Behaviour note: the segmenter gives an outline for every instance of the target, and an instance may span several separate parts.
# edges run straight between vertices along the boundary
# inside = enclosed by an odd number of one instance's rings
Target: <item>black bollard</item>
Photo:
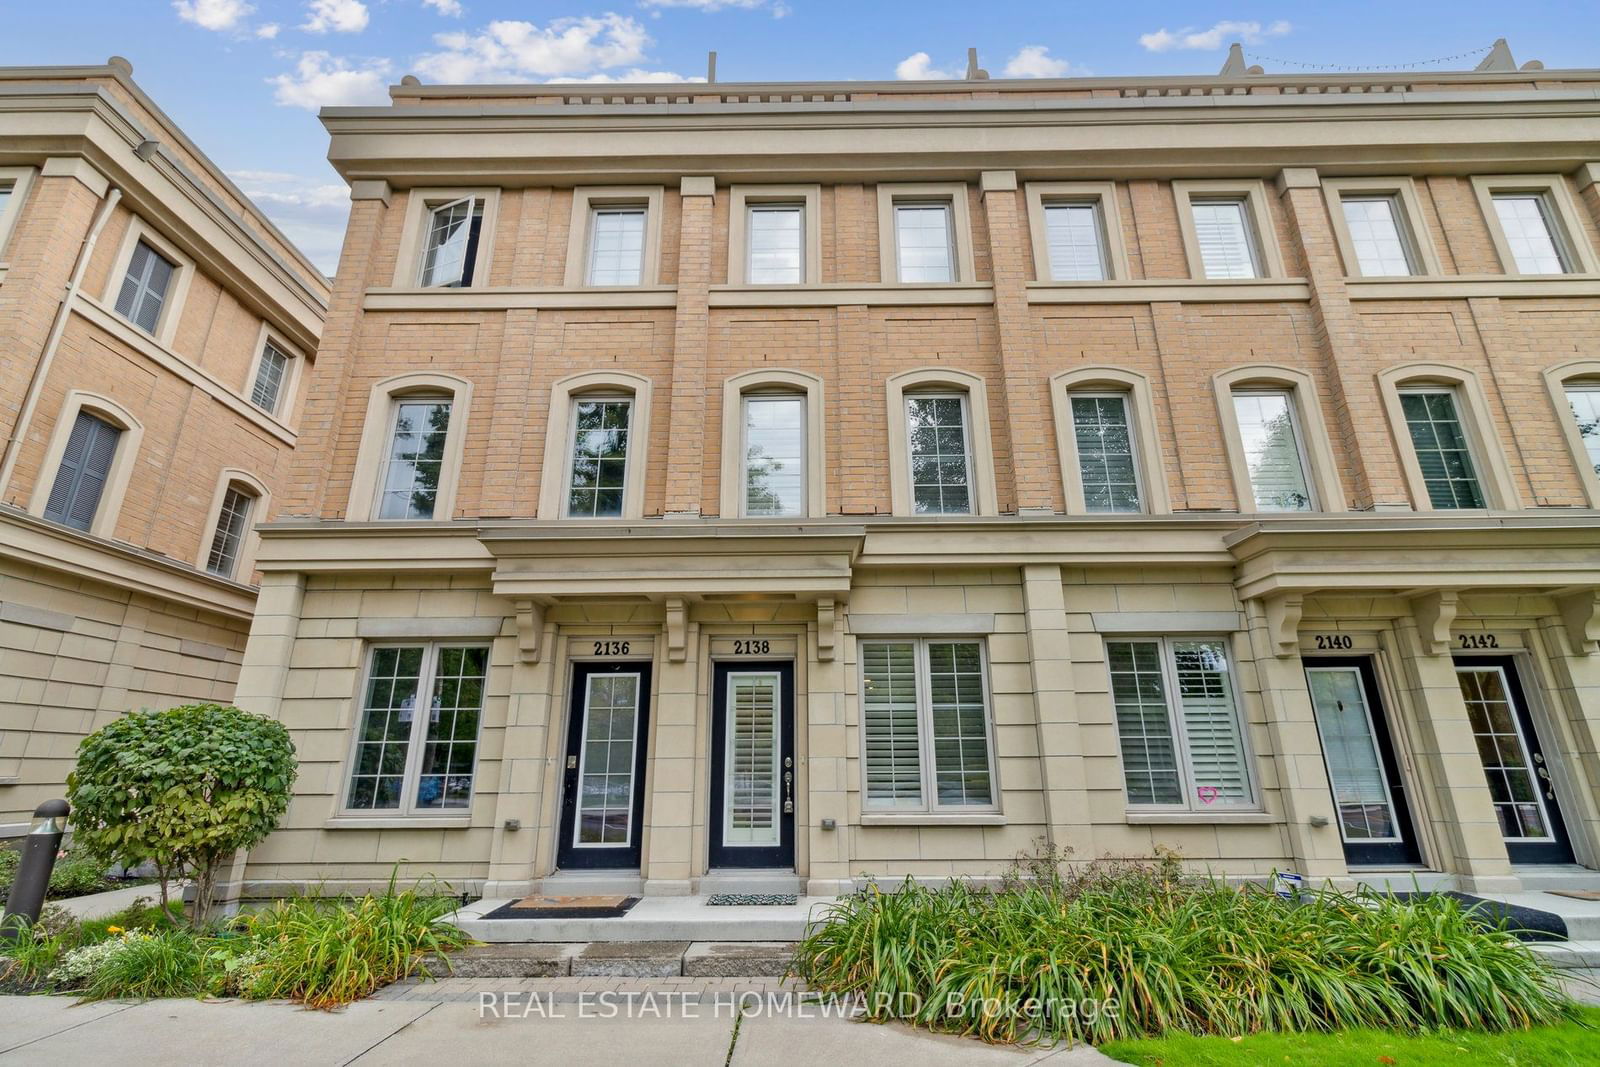
[[[39,920],[53,867],[60,849],[70,809],[65,800],[56,799],[44,802],[36,810],[33,824],[25,840],[20,863],[0,923],[0,938],[15,940],[20,936],[22,928],[21,918],[31,925]]]

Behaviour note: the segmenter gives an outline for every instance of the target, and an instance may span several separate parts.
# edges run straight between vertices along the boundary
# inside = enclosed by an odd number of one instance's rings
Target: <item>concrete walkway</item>
[[[59,906],[78,919],[95,919],[115,914],[130,907],[140,898],[144,898],[153,904],[160,901],[160,887],[156,882],[131,886],[85,896],[49,901],[46,906]],[[173,900],[182,900],[183,883],[169,883],[169,894]]]
[[[540,1013],[529,1014],[526,1001],[502,1001],[502,1010],[485,1014],[477,1002],[368,1000],[336,1013],[307,1011],[290,1004],[171,1000],[77,1005],[66,997],[0,997],[0,1064],[66,1065],[113,1062],[120,1067],[304,1065],[485,1063],[615,1064],[630,1063],[769,1065],[872,1062],[1019,1067],[1039,1063],[1060,1067],[1117,1063],[1092,1049],[1024,1049],[988,1046],[974,1040],[929,1034],[897,1025],[875,1025],[838,1018],[804,1018],[727,1006],[658,999],[657,1012],[608,1013],[601,1003],[556,1002]]]

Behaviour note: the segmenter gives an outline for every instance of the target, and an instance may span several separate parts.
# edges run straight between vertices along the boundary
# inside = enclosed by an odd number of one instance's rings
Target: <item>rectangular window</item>
[[[270,414],[276,414],[289,364],[289,356],[280,350],[269,340],[265,344],[258,364],[256,377],[251,391],[251,403]]]
[[[488,648],[479,646],[416,645],[374,647],[371,653],[346,803],[349,810],[402,812],[464,810],[469,806],[475,773],[475,760],[488,664]],[[419,707],[419,694],[427,694],[427,705]]]
[[[207,570],[213,574],[229,578],[234,576],[240,549],[247,529],[254,497],[231,485],[225,492],[207,561]]]
[[[7,209],[14,190],[14,183],[8,182],[0,182],[0,217],[2,217]]]
[[[1417,274],[1417,266],[1408,240],[1402,229],[1400,213],[1394,196],[1348,196],[1343,198],[1341,204],[1360,273],[1364,276],[1402,276]]]
[[[625,398],[586,398],[576,401],[573,418],[574,430],[566,515],[576,518],[621,517],[623,510],[632,402]]]
[[[78,411],[44,512],[45,519],[83,531],[90,530],[109,475],[121,430],[87,412]]]
[[[1193,225],[1205,275],[1208,279],[1248,279],[1262,276],[1259,254],[1246,200],[1238,197],[1219,199],[1194,198],[1191,202]]]
[[[945,201],[932,202],[895,202],[894,208],[896,255],[900,283],[932,283],[956,281],[955,246],[952,224],[952,205]]]
[[[115,305],[116,312],[148,333],[154,333],[159,322],[170,284],[177,269],[173,263],[142,240],[137,243],[132,256]]]
[[[962,395],[919,395],[906,397],[913,505],[916,514],[971,514],[973,509],[970,476],[970,449],[966,431],[966,398]]]
[[[1222,639],[1148,639],[1107,641],[1106,647],[1129,806],[1156,806],[1200,811],[1251,806],[1254,799],[1247,763],[1243,731]]]
[[[1074,432],[1085,510],[1089,512],[1140,512],[1142,507],[1137,468],[1126,397],[1120,394],[1074,394],[1071,398]]]
[[[1400,399],[1416,457],[1432,506],[1437,509],[1478,509],[1486,506],[1469,444],[1458,415],[1455,394],[1448,390],[1414,390],[1401,393]]]
[[[641,206],[596,207],[591,213],[587,284],[597,286],[615,286],[640,285],[642,277],[647,208]]]
[[[769,204],[751,204],[747,210],[748,259],[745,279],[750,284],[800,284],[805,278],[804,250],[805,238],[804,207],[797,204]]]
[[[421,287],[466,287],[472,284],[481,233],[483,205],[478,199],[469,197],[432,208],[429,214],[419,281]]]
[[[452,406],[451,400],[440,398],[407,398],[397,403],[389,449],[386,456],[384,476],[380,483],[379,519],[433,519]]]
[[[800,516],[806,512],[806,419],[804,398],[796,395],[757,395],[744,397],[744,513],[748,516]]]
[[[1100,201],[1047,203],[1044,208],[1045,226],[1051,281],[1092,281],[1108,279],[1105,233]]]
[[[1500,193],[1493,196],[1493,203],[1504,237],[1520,274],[1555,274],[1569,272],[1572,268],[1558,237],[1549,200],[1546,195],[1537,193]]]
[[[967,809],[993,806],[995,792],[982,646],[976,641],[898,640],[862,642],[866,807],[899,810]]]
[[[1235,414],[1256,511],[1310,511],[1313,505],[1307,474],[1307,466],[1291,395],[1285,391],[1236,391],[1233,395]]]
[[[1600,386],[1569,387],[1566,393],[1572,412],[1577,422],[1580,437],[1583,443],[1587,456],[1597,475],[1600,475]]]

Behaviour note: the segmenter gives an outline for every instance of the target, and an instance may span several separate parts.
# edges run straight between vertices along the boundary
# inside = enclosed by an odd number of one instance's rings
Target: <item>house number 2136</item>
[[[598,656],[603,655],[613,656],[618,655],[627,655],[630,651],[630,643],[626,641],[593,641],[593,654]]]

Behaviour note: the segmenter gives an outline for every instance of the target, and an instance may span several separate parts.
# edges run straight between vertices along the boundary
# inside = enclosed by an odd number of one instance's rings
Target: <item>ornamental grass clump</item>
[[[1237,1036],[1263,1031],[1322,1031],[1362,1027],[1411,1031],[1443,1027],[1507,1030],[1573,1017],[1573,1006],[1550,971],[1515,936],[1442,894],[1401,900],[1373,892],[1316,891],[1290,903],[1262,888],[1187,878],[1166,866],[1093,865],[1084,873],[1008,879],[998,891],[956,882],[934,890],[907,882],[888,894],[875,887],[835,903],[797,948],[794,971],[824,994],[860,996],[867,1015],[1000,1041],[1102,1041],[1175,1032]]]

